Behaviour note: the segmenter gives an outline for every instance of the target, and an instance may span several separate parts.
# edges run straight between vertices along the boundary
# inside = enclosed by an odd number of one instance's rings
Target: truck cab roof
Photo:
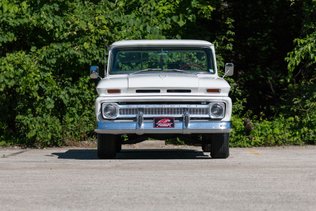
[[[199,40],[125,40],[121,41],[118,41],[112,44],[111,47],[111,48],[120,47],[157,47],[162,46],[166,47],[167,46],[174,47],[178,46],[185,47],[211,47],[214,45],[213,44],[207,41]]]

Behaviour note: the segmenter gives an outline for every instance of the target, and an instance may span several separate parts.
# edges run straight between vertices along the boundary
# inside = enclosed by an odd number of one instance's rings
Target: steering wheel
[[[179,69],[186,70],[191,70],[192,68],[193,67],[194,67],[200,70],[204,68],[200,65],[195,63],[185,63],[183,64],[180,66],[179,65]]]

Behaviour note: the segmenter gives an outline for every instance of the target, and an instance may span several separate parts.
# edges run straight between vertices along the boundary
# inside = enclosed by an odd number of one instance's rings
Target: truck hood
[[[164,88],[162,87],[171,88],[197,88],[199,85],[199,81],[197,76],[195,75],[186,75],[188,74],[183,75],[163,74],[157,74],[153,75],[132,75],[128,77],[128,87],[131,88],[142,88],[146,87],[155,88]]]
[[[97,90],[99,94],[106,94],[106,89],[119,89],[124,93],[135,93],[135,90],[140,89],[144,90],[149,89],[188,89],[192,90],[192,93],[200,93],[201,95],[201,90],[212,89],[220,89],[222,94],[227,95],[230,89],[229,85],[223,78],[214,77],[214,75],[206,74],[179,74],[168,73],[164,74],[139,74],[131,75],[109,76],[101,80],[97,86]]]

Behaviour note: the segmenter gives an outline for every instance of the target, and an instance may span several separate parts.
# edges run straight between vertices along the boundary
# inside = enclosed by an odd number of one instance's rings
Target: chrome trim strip
[[[199,133],[203,134],[210,133],[228,133],[232,130],[232,126],[231,121],[222,122],[222,121],[215,122],[213,121],[197,121],[191,120],[187,127],[185,127],[185,123],[182,121],[175,121],[175,128],[154,128],[153,121],[147,121],[143,122],[142,126],[138,128],[138,122],[134,121],[99,121],[97,129],[95,131],[96,133],[105,134],[136,134],[140,135],[145,134],[190,134]]]

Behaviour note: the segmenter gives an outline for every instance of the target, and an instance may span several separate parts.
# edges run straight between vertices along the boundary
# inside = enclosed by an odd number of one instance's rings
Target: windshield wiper
[[[193,74],[193,72],[180,69],[165,69],[162,71],[169,72],[178,72],[190,74]]]
[[[140,70],[139,70],[132,73],[129,74],[131,75],[145,72],[154,71],[161,71],[161,68],[148,68]]]
[[[154,68],[147,68],[145,69],[139,70],[129,74],[132,75],[145,72],[154,71],[169,72],[179,72],[189,74],[198,74],[193,72],[180,69],[175,69],[177,68],[172,69],[168,69]]]

